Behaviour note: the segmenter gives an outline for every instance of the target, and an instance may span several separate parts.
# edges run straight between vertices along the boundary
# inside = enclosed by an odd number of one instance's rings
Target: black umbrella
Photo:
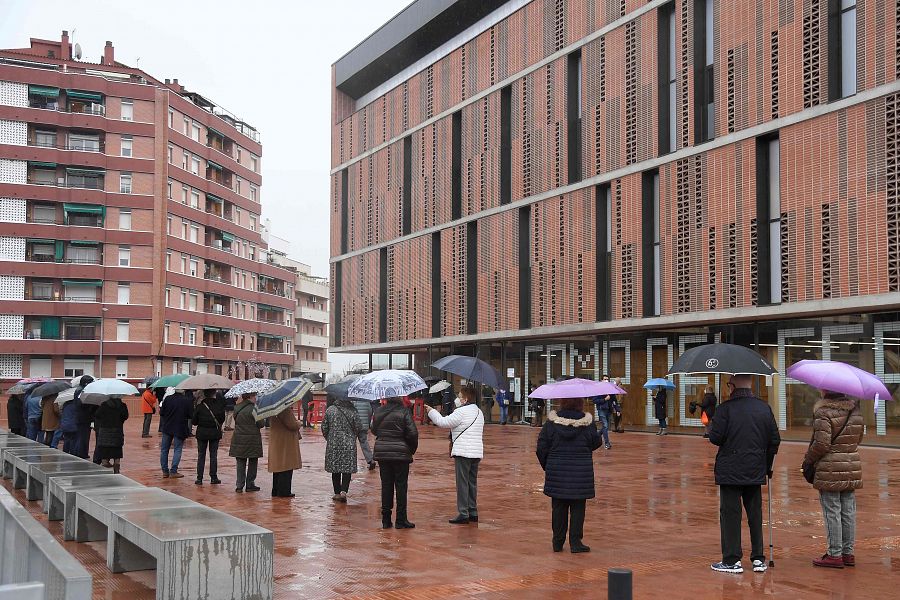
[[[314,384],[323,383],[324,379],[319,374],[315,373],[305,373],[300,376],[306,379]]]
[[[42,397],[54,395],[64,390],[71,388],[71,386],[68,382],[60,381],[53,381],[39,385],[31,393],[32,397]]]
[[[430,386],[431,386],[437,383],[443,379],[441,377],[431,376],[427,376],[423,378],[424,382]]]
[[[343,399],[349,399],[348,391],[350,386],[354,380],[358,379],[360,375],[348,375],[338,382],[325,387],[326,394],[336,400]]]
[[[466,379],[498,389],[505,387],[505,383],[497,370],[487,363],[474,357],[455,355],[450,355],[434,362],[431,366],[439,370],[449,372],[460,376]]]
[[[761,355],[749,348],[742,346],[724,343],[715,343],[694,347],[684,352],[669,369],[668,374],[716,373],[727,374],[773,375],[777,372]]]

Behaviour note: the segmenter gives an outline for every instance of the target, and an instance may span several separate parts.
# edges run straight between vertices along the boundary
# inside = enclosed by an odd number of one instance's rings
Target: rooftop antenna
[[[75,42],[73,52],[73,56],[75,60],[80,60],[82,57],[82,50],[80,44],[76,43]]]
[[[136,60],[136,68],[138,69],[140,68],[139,64],[141,59],[141,57],[137,57]]]

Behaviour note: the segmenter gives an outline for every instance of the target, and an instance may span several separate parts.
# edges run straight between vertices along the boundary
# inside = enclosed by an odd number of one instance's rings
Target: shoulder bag
[[[814,483],[816,470],[816,463],[811,463],[802,467],[802,472],[805,479],[811,485]],[[837,438],[842,434],[849,422],[849,420],[855,408],[849,411],[844,423],[838,432],[831,437],[831,444],[833,445]],[[813,446],[815,432],[814,431],[809,446]]]

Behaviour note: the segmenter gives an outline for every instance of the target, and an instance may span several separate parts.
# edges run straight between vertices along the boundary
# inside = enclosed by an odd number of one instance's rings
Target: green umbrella
[[[154,382],[148,387],[153,388],[160,388],[175,387],[185,380],[189,378],[189,375],[178,373],[162,377]]]

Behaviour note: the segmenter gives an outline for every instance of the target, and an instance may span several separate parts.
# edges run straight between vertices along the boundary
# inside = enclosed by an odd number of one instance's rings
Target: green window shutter
[[[41,339],[59,339],[60,335],[60,322],[58,317],[43,317],[41,320]]]
[[[57,240],[55,243],[55,257],[57,261],[63,260],[65,256],[65,242],[61,240]]]

